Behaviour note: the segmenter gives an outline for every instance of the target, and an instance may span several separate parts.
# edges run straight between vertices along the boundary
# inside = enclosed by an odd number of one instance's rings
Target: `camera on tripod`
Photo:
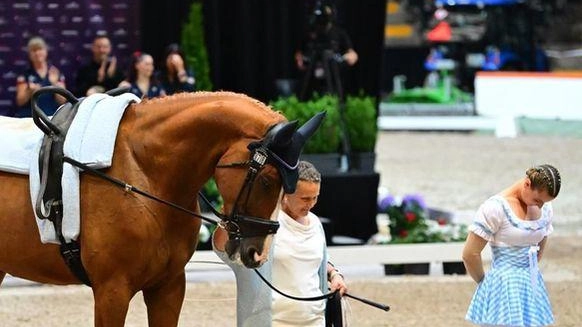
[[[333,94],[342,96],[342,89],[340,71],[340,65],[343,65],[344,59],[341,52],[340,39],[336,26],[334,26],[334,17],[335,13],[332,5],[322,1],[317,1],[308,15],[306,39],[304,43],[302,59],[306,68],[300,97],[304,99],[308,98],[312,92]]]
[[[332,6],[322,1],[317,1],[314,6],[308,18],[308,39],[306,45],[304,59],[307,64],[312,63],[317,63],[323,61],[332,60],[338,63],[342,63],[343,59],[339,47],[338,41],[333,34],[332,28],[334,25],[334,19],[335,12]]]

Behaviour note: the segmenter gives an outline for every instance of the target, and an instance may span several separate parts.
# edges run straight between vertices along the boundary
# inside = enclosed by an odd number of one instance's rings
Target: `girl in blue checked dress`
[[[466,315],[466,319],[480,326],[545,326],[553,324],[554,319],[547,291],[541,274],[538,267],[548,236],[552,231],[552,208],[550,202],[558,195],[561,185],[560,175],[557,169],[550,165],[545,164],[528,169],[524,177],[500,193],[486,200],[478,209],[463,251],[463,259],[468,272],[478,285]],[[480,254],[488,242],[491,247],[494,258],[490,269],[485,275]]]

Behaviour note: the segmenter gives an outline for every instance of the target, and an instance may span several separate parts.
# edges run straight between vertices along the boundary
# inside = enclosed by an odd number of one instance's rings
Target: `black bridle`
[[[210,207],[215,215],[222,219],[218,225],[228,233],[229,239],[239,241],[244,238],[262,236],[266,236],[270,234],[275,234],[279,227],[279,222],[242,214],[239,212],[239,204],[244,195],[245,197],[244,206],[248,204],[249,199],[255,179],[258,174],[264,167],[266,163],[270,158],[268,148],[261,145],[251,151],[251,158],[247,161],[215,166],[218,168],[232,168],[248,166],[248,171],[242,186],[237,196],[232,210],[229,216],[218,212],[201,193],[200,196]]]

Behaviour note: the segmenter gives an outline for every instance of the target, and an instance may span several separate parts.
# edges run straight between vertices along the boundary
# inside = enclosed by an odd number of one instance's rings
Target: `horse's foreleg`
[[[143,290],[144,300],[147,307],[149,327],[173,327],[177,326],[185,292],[185,273],[183,272],[172,280],[167,280],[163,283],[154,287]]]
[[[105,285],[94,286],[93,289],[95,304],[95,327],[122,327],[124,326],[130,300],[134,294],[125,286],[125,283],[117,282],[119,283],[109,283]]]

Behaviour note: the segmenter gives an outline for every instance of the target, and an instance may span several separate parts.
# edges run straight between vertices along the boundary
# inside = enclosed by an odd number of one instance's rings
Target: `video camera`
[[[328,27],[333,21],[334,11],[332,5],[328,4],[323,1],[317,1],[313,7],[309,16],[308,22],[309,26],[312,31],[325,31]]]
[[[332,5],[324,1],[316,1],[309,13],[308,20],[308,39],[306,44],[305,59],[308,62],[316,62],[322,60],[332,59],[338,63],[342,63],[342,58],[338,48],[337,41],[334,41],[332,36],[329,34],[335,20],[335,11]]]

